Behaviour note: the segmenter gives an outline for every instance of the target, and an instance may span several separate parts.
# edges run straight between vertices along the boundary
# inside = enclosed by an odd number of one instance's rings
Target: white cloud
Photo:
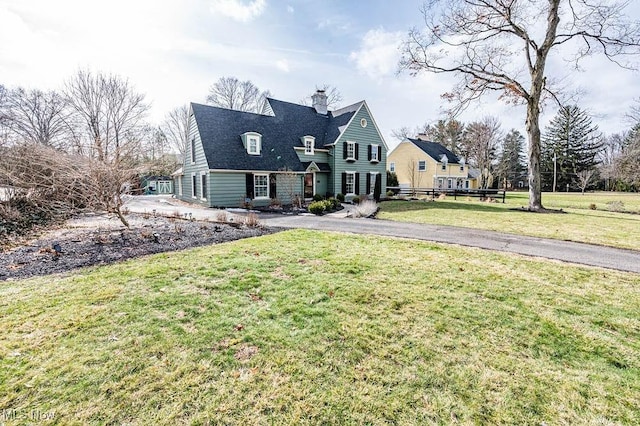
[[[266,7],[266,0],[256,0],[246,3],[241,0],[213,0],[209,9],[215,14],[220,14],[234,19],[241,22],[247,22],[251,21],[262,14]]]
[[[276,67],[284,72],[288,73],[290,70],[289,64],[287,60],[281,59],[276,62]]]
[[[358,70],[372,79],[377,80],[393,75],[395,72],[400,56],[399,46],[404,35],[404,32],[388,32],[381,28],[368,31],[363,37],[359,49],[350,53],[350,59],[355,62]]]
[[[293,14],[295,11],[295,10],[292,5],[287,5],[287,9],[286,9],[289,14]]]

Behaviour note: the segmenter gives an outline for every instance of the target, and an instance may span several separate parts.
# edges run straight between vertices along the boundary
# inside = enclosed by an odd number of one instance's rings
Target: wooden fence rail
[[[448,196],[453,196],[456,201],[458,196],[465,197],[472,197],[484,199],[489,197],[502,200],[502,203],[505,203],[506,194],[506,190],[490,189],[467,189],[455,188],[451,189],[441,188],[419,188],[397,187],[387,187],[387,191],[392,191],[395,195],[410,196],[429,196],[436,197],[441,194],[445,194]]]

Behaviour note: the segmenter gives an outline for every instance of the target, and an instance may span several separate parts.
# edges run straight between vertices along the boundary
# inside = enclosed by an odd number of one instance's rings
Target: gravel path
[[[250,227],[233,224],[223,224],[206,221],[185,220],[145,214],[130,214],[127,218],[132,226],[126,229],[117,218],[109,215],[86,215],[68,221],[62,226],[47,232],[37,239],[10,251],[0,253],[0,281],[26,278],[32,276],[62,272],[86,266],[106,264],[155,253],[179,250],[192,247],[225,242],[277,232],[279,228]]]

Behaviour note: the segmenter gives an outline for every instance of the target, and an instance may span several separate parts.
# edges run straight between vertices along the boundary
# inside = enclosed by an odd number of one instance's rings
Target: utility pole
[[[553,157],[554,165],[553,184],[553,191],[551,192],[556,192],[557,176],[557,154],[558,153],[554,152],[554,159]]]

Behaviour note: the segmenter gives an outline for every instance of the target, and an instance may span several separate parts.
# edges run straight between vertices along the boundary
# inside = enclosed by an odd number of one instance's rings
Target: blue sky
[[[269,89],[276,98],[295,102],[312,93],[317,85],[331,84],[343,93],[343,106],[366,99],[388,144],[393,147],[397,142],[391,136],[391,130],[403,126],[413,126],[442,119],[440,94],[450,89],[454,81],[454,76],[434,75],[410,76],[406,74],[397,75],[398,45],[409,29],[421,24],[420,1],[344,0],[289,0],[112,0],[105,2],[82,0],[0,0],[0,83],[10,87],[18,85],[29,88],[60,89],[64,81],[79,68],[112,72],[128,78],[152,105],[150,120],[158,123],[169,109],[188,102],[203,102],[212,83],[224,75],[251,80],[262,89]],[[639,73],[621,70],[601,59],[594,58],[585,63],[585,72],[565,76],[572,87],[582,91],[579,104],[594,114],[594,121],[608,134],[628,127],[623,117],[640,94]],[[524,110],[487,99],[465,112],[460,118],[467,122],[489,115],[498,116],[505,130],[515,127],[524,132]],[[543,126],[555,112],[550,105],[543,116]],[[640,8],[635,3],[629,11],[640,19]]]

